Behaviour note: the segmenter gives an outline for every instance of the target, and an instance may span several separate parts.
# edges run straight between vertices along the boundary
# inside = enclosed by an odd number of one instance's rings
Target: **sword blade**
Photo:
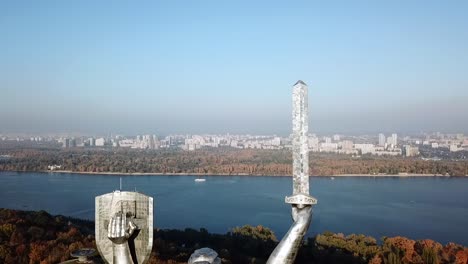
[[[292,123],[293,127],[292,142],[293,166],[293,195],[285,198],[285,203],[295,204],[301,207],[305,205],[317,204],[317,200],[309,195],[309,160],[308,153],[309,155],[308,140],[308,87],[304,82],[298,81],[293,87],[293,94],[292,98],[293,100]]]
[[[308,87],[302,82],[298,82],[293,88],[293,145],[293,194],[309,194],[309,182],[308,135]]]

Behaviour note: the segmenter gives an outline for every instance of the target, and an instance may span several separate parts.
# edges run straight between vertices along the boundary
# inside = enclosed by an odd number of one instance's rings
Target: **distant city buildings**
[[[227,134],[225,135],[171,135],[159,141],[155,135],[151,136],[149,135],[137,136],[134,138],[123,138],[118,143],[118,147],[125,147],[141,149],[154,149],[174,147],[178,147],[187,151],[193,151],[204,148],[212,148],[227,147],[243,149],[282,149],[291,147],[291,137],[283,138],[276,136],[244,135],[233,135]],[[377,145],[367,142],[354,143],[352,137],[346,137],[343,140],[341,135],[325,136],[321,140],[314,134],[308,136],[308,143],[310,152],[323,152],[356,155],[402,155],[402,150],[398,147],[397,134],[393,133],[387,140],[383,134],[379,134],[379,144]],[[412,151],[411,155],[415,155]]]
[[[64,148],[125,148],[149,150],[170,149],[181,149],[187,151],[194,151],[199,149],[214,148],[261,149],[275,150],[288,149],[292,147],[291,135],[286,137],[274,135],[256,135],[206,134],[198,135],[194,134],[170,135],[162,137],[152,134],[139,135],[131,137],[125,136],[103,136],[99,137],[71,136],[31,136],[5,135],[1,134],[0,142],[17,142],[22,145],[29,142],[40,145],[54,142]],[[314,134],[309,134],[307,139],[310,152],[336,153],[357,156],[364,155],[393,156],[418,157],[425,153],[432,152],[431,157],[449,157],[451,153],[462,158],[466,156],[462,151],[468,151],[468,137],[460,133],[453,134],[433,133],[427,133],[416,136],[410,136],[406,135],[401,137],[394,132],[388,137],[382,133],[372,135],[351,136],[334,134],[330,136],[318,136]]]

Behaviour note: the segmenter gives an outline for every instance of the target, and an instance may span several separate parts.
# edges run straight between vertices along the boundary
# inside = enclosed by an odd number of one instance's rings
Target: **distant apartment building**
[[[359,150],[361,154],[374,154],[375,152],[375,148],[374,144],[354,144],[354,148],[357,150]]]
[[[155,135],[153,135],[153,149],[159,149],[160,147],[160,142],[157,136]]]
[[[95,145],[98,146],[105,146],[106,141],[105,138],[99,138],[95,140]]]
[[[354,144],[352,141],[348,140],[345,140],[338,142],[338,153],[343,154],[355,155],[359,154],[358,151],[359,150],[354,149]]]
[[[274,137],[271,141],[271,145],[274,146],[275,146],[279,147],[281,144],[281,138],[279,137]]]
[[[336,143],[330,143],[324,142],[326,143],[321,143],[320,146],[320,152],[336,152],[338,149],[338,144]]]
[[[123,146],[128,147],[131,143],[131,148],[140,149],[159,149],[161,145],[161,143],[156,135],[151,135],[147,134],[149,135],[137,135],[135,139],[130,141],[129,139],[121,140],[119,142],[120,146]]]
[[[385,147],[386,139],[386,138],[384,134],[382,133],[380,133],[378,137],[378,145],[383,147],[384,145]]]
[[[338,147],[343,150],[352,150],[354,146],[353,142],[349,140],[344,140],[338,143]]]
[[[119,146],[121,147],[128,148],[132,148],[134,145],[135,141],[132,139],[124,139],[119,141]]]
[[[83,138],[77,138],[76,141],[76,146],[79,147],[85,147],[87,145],[87,141]]]
[[[392,147],[396,147],[398,142],[397,138],[397,134],[393,133],[395,134],[393,134],[389,137],[388,137],[386,141],[387,145]]]
[[[402,150],[399,148],[394,148],[389,150],[385,150],[384,147],[376,147],[375,152],[372,154],[379,156],[397,156],[402,155]]]
[[[450,152],[456,152],[460,150],[456,144],[451,144],[449,147]]]
[[[162,148],[169,148],[170,146],[170,144],[169,140],[165,139],[163,139],[159,141],[159,147]]]
[[[229,147],[238,148],[239,148],[238,143],[238,141],[236,140],[231,140],[229,145],[231,146]]]
[[[62,147],[65,148],[69,148],[70,146],[70,140],[69,138],[65,138],[61,140],[62,142]]]
[[[415,146],[407,145],[405,147],[405,156],[407,157],[411,157],[419,155],[419,148]]]
[[[77,143],[76,139],[72,138],[63,138],[58,141],[62,143],[62,147],[64,148],[68,148],[77,147]]]
[[[312,136],[308,138],[308,140],[309,150],[315,152],[319,151],[319,139],[316,137],[314,136]]]
[[[386,142],[387,145],[390,146],[392,145],[392,141],[393,141],[392,137],[387,137]]]
[[[464,139],[462,145],[464,147],[468,147],[468,139]]]
[[[200,148],[201,147],[201,143],[199,139],[195,137],[196,138],[186,138],[185,140],[185,144],[180,147],[185,150],[192,151]]]
[[[69,147],[77,147],[77,142],[75,138],[73,138],[69,140]]]
[[[393,146],[397,146],[398,144],[397,138],[397,134],[395,133],[393,133],[391,137],[392,140],[391,143]]]

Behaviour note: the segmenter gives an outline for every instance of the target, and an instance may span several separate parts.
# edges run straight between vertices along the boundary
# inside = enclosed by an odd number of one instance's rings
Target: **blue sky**
[[[135,2],[125,1],[0,1],[0,132],[72,132],[95,133],[119,132],[127,134],[148,133],[246,133],[287,134],[291,128],[291,86],[300,78],[309,85],[310,127],[312,132],[325,133],[411,132],[426,131],[468,132],[468,1],[162,1]]]

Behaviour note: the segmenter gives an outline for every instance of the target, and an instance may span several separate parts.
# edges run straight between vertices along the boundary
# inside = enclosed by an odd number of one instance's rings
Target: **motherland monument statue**
[[[97,248],[104,261],[111,264],[142,264],[148,260],[152,249],[153,239],[153,198],[136,192],[129,192],[116,191],[96,197],[96,220],[95,227]],[[293,105],[292,118],[293,136],[292,145],[293,167],[293,192],[291,196],[285,198],[285,202],[291,205],[293,223],[288,231],[269,257],[267,264],[292,264],[295,260],[302,241],[309,227],[312,217],[312,205],[316,204],[317,200],[309,194],[309,177],[308,120],[308,86],[300,79],[293,87],[292,99]],[[222,262],[216,252],[208,248],[202,248],[195,251],[188,260],[188,264],[218,264]]]

